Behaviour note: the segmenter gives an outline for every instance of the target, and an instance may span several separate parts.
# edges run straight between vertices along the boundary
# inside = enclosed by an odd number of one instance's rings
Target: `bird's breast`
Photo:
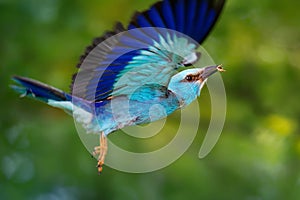
[[[144,99],[132,99],[126,96],[122,96],[116,97],[111,99],[110,102],[101,107],[96,108],[96,112],[98,124],[101,130],[108,134],[113,131],[123,128],[127,126],[149,123],[155,121],[165,118],[179,108],[180,108],[180,103],[177,98],[173,95],[169,95],[164,97],[156,97]]]

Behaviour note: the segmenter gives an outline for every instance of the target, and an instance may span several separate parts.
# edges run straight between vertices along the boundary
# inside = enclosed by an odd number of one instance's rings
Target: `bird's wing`
[[[188,60],[192,62],[198,59],[195,50],[200,42],[201,44],[214,25],[223,7],[225,0],[164,0],[153,5],[147,10],[143,12],[137,12],[133,17],[127,28],[124,28],[119,22],[116,26],[114,31],[108,32],[101,37],[95,39],[93,44],[87,48],[86,53],[82,56],[79,65],[79,72],[75,75],[71,86],[73,95],[92,101],[101,101],[114,96],[123,95],[129,95],[136,89],[143,85],[151,83],[167,86],[170,79],[176,72],[178,68],[185,66]]]

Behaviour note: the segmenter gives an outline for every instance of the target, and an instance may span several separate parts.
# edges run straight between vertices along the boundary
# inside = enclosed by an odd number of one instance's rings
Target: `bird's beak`
[[[222,68],[222,65],[216,65],[218,66],[213,66],[205,67],[203,72],[202,75],[202,79],[204,80],[206,79],[215,73],[219,71],[222,72],[226,71]]]

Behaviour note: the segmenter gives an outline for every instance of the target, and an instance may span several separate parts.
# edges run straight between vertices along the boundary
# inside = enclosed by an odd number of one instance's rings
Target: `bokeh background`
[[[34,199],[38,200],[99,199],[242,199],[250,200],[269,199],[300,199],[300,137],[299,130],[300,108],[300,11],[300,1],[262,0],[245,1],[229,0],[217,25],[204,45],[217,63],[223,63],[228,70],[223,76],[228,98],[226,123],[221,137],[213,151],[204,159],[198,159],[198,152],[209,123],[210,115],[210,101],[208,91],[205,87],[199,102],[201,106],[201,120],[197,136],[192,145],[184,155],[173,164],[161,170],[145,174],[128,174],[105,167],[102,176],[97,175],[95,166],[96,162],[89,154],[82,144],[76,132],[72,118],[61,111],[28,99],[21,99],[8,87],[11,83],[10,77],[15,74],[31,77],[68,91],[71,76],[74,72],[79,57],[93,38],[112,28],[115,21],[128,22],[134,11],[146,9],[156,1],[120,0],[105,1],[95,0],[0,0],[0,104],[0,199]],[[142,142],[154,148],[161,141],[165,142],[172,138],[177,131],[176,113],[169,118],[166,134],[159,134],[156,139],[148,141],[134,139],[120,132],[116,132],[109,137],[130,150],[144,151]]]

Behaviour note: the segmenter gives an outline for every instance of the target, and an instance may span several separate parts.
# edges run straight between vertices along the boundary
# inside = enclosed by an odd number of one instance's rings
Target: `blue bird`
[[[221,65],[181,70],[185,67],[191,66],[199,60],[201,55],[195,51],[208,35],[217,20],[226,0],[164,0],[154,4],[147,10],[143,12],[136,12],[126,29],[121,23],[117,23],[113,31],[107,32],[101,37],[95,39],[82,56],[78,65],[79,70],[73,77],[70,94],[35,80],[14,75],[13,80],[18,84],[11,87],[23,96],[27,96],[41,101],[51,106],[62,109],[74,117],[77,122],[81,123],[88,133],[100,134],[100,145],[94,148],[94,154],[98,156],[97,171],[101,173],[107,151],[107,135],[123,127],[147,123],[164,118],[178,109],[184,108],[197,98],[208,77],[218,71],[224,71]],[[148,114],[151,107],[158,104],[164,108],[163,112],[158,111],[151,115]]]

